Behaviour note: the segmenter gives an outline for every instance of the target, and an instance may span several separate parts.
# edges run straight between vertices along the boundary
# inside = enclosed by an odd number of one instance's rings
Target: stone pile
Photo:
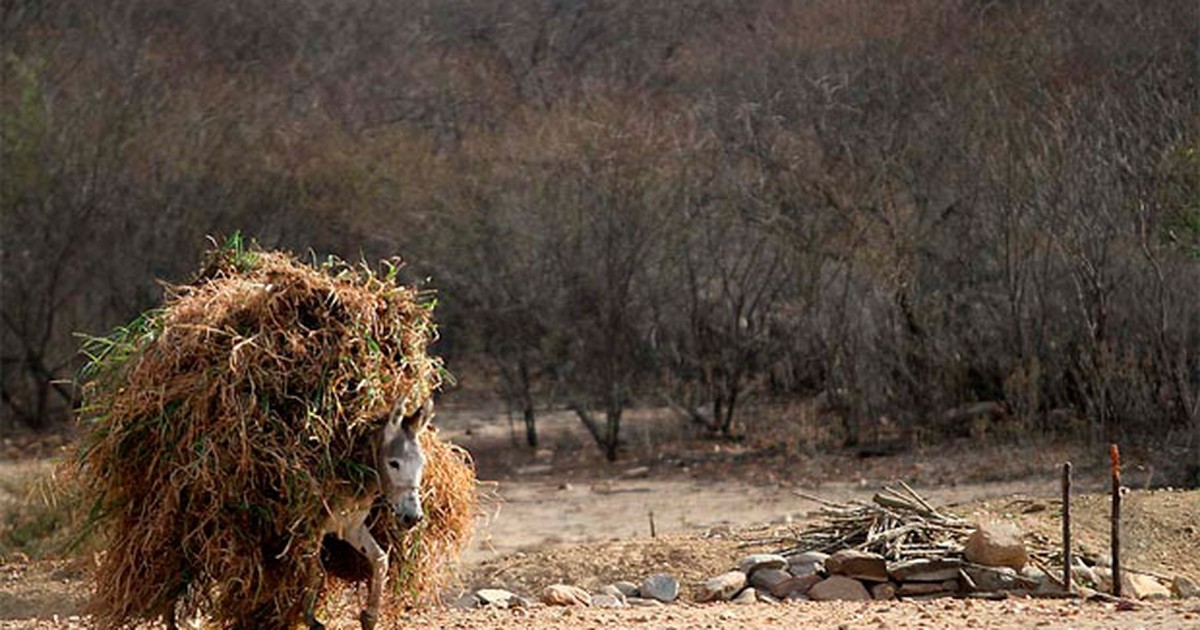
[[[554,584],[543,589],[539,599],[541,604],[556,606],[587,606],[605,608],[652,607],[672,603],[679,599],[680,585],[677,579],[667,574],[659,573],[648,576],[638,584],[626,581],[619,581],[602,587],[593,593],[574,585]],[[492,588],[482,588],[461,598],[454,605],[460,608],[494,607],[503,608],[519,608],[532,606],[534,602],[504,589]]]
[[[788,539],[791,545],[777,553],[758,553],[744,556],[731,569],[694,586],[691,599],[696,602],[773,603],[792,601],[927,599],[946,597],[1003,598],[1019,594],[1049,596],[1066,594],[1060,566],[1050,570],[1058,551],[1047,546],[1031,548],[1017,525],[1004,521],[975,524],[935,509],[904,483],[901,491],[885,488],[871,503],[840,504],[819,499],[826,522]],[[616,582],[591,593],[572,586],[552,585],[544,590],[539,600],[545,605],[577,605],[616,608],[631,606],[660,606],[680,599],[680,582],[667,574],[655,574],[638,583]],[[1182,575],[1169,584],[1158,577],[1135,571],[1122,571],[1122,593],[1129,598],[1200,597],[1196,584]],[[1070,592],[1087,598],[1112,590],[1112,570],[1076,559]],[[511,594],[509,600],[499,603],[479,592],[463,602],[467,605],[529,605],[529,601]]]

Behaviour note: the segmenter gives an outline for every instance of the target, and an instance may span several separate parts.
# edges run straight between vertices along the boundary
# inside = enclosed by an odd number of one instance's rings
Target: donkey
[[[363,496],[339,498],[332,505],[328,517],[322,527],[322,535],[332,535],[350,544],[367,559],[371,568],[367,606],[360,614],[359,620],[363,630],[373,630],[378,620],[383,588],[388,574],[388,555],[370,533],[367,518],[377,497],[383,496],[404,528],[415,527],[424,517],[420,496],[420,488],[425,459],[418,437],[433,416],[433,402],[430,398],[411,415],[403,416],[404,400],[398,402],[385,425],[373,436],[375,459],[373,466],[376,472],[375,481]],[[313,609],[315,602],[315,593],[307,608],[306,620],[310,630],[323,630],[324,626],[315,617]]]
[[[433,415],[433,403],[431,397],[411,415],[402,415],[407,402],[403,398],[396,404],[384,425],[371,436],[371,445],[375,460],[371,465],[376,473],[361,496],[333,497],[327,505],[328,513],[320,531],[320,536],[332,535],[350,544],[368,560],[371,569],[367,607],[360,613],[359,619],[363,630],[373,630],[378,620],[383,588],[388,574],[388,555],[370,533],[367,518],[375,501],[383,496],[403,527],[410,528],[421,522],[424,516],[420,496],[420,488],[425,459],[418,437],[427,426]],[[319,584],[314,586],[305,610],[307,624],[311,630],[323,630],[324,625],[315,618],[314,610]],[[169,630],[178,630],[175,606],[173,601],[164,614],[165,624]]]

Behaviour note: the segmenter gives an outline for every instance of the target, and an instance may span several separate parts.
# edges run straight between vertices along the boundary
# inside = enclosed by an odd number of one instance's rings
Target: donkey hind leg
[[[310,589],[305,610],[305,622],[309,630],[325,630],[325,626],[315,617],[315,607],[318,596],[316,589]]]
[[[373,537],[364,521],[347,530],[345,540],[349,543],[367,559],[371,567],[371,573],[367,606],[360,614],[360,623],[363,630],[373,630],[378,620],[381,604],[383,587],[387,576],[388,568],[388,559],[387,554],[379,545]]]
[[[322,589],[324,585],[325,576],[323,571],[318,571],[310,576],[310,582],[307,588],[307,598],[305,604],[305,621],[306,625],[309,630],[325,630],[325,626],[316,617],[316,606]]]

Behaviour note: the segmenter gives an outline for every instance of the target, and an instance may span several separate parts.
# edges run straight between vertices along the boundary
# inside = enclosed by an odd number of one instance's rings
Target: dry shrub
[[[320,265],[304,265],[285,253],[246,249],[238,239],[210,253],[198,277],[188,285],[168,287],[165,304],[104,339],[93,339],[84,347],[92,360],[85,372],[84,436],[73,469],[92,508],[91,522],[107,535],[108,549],[100,559],[90,609],[99,627],[121,627],[167,613],[177,600],[184,615],[204,614],[221,627],[287,627],[301,619],[310,594],[322,589],[320,528],[332,499],[363,491],[376,473],[368,466],[371,434],[380,428],[394,402],[403,399],[411,412],[441,385],[441,363],[425,351],[435,337],[431,296],[396,283],[394,265],[382,275],[332,259]],[[431,433],[422,438],[430,457],[423,492],[429,517],[419,530],[405,534],[390,518],[376,518],[374,530],[390,553],[394,596],[413,600],[432,591],[467,540],[475,504],[473,468],[461,450],[441,442]]]

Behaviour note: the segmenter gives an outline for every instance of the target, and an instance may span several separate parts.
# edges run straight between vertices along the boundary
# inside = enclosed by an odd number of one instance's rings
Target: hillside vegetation
[[[722,434],[736,437],[747,397],[821,397],[844,423],[842,443],[858,444],[881,417],[904,431],[958,432],[964,406],[978,402],[1026,430],[1160,443],[1163,458],[1195,483],[1200,452],[1200,109],[1198,103],[1200,8],[1194,0],[941,1],[739,0],[616,2],[449,0],[5,0],[0,11],[2,289],[2,429],[53,427],[76,401],[77,333],[101,334],[161,300],[156,280],[185,281],[207,239],[241,231],[266,245],[373,260],[401,253],[411,278],[437,289],[447,365],[486,365],[536,441],[536,413],[550,404],[572,407],[609,457],[617,457],[623,413],[633,404],[666,405]]]

